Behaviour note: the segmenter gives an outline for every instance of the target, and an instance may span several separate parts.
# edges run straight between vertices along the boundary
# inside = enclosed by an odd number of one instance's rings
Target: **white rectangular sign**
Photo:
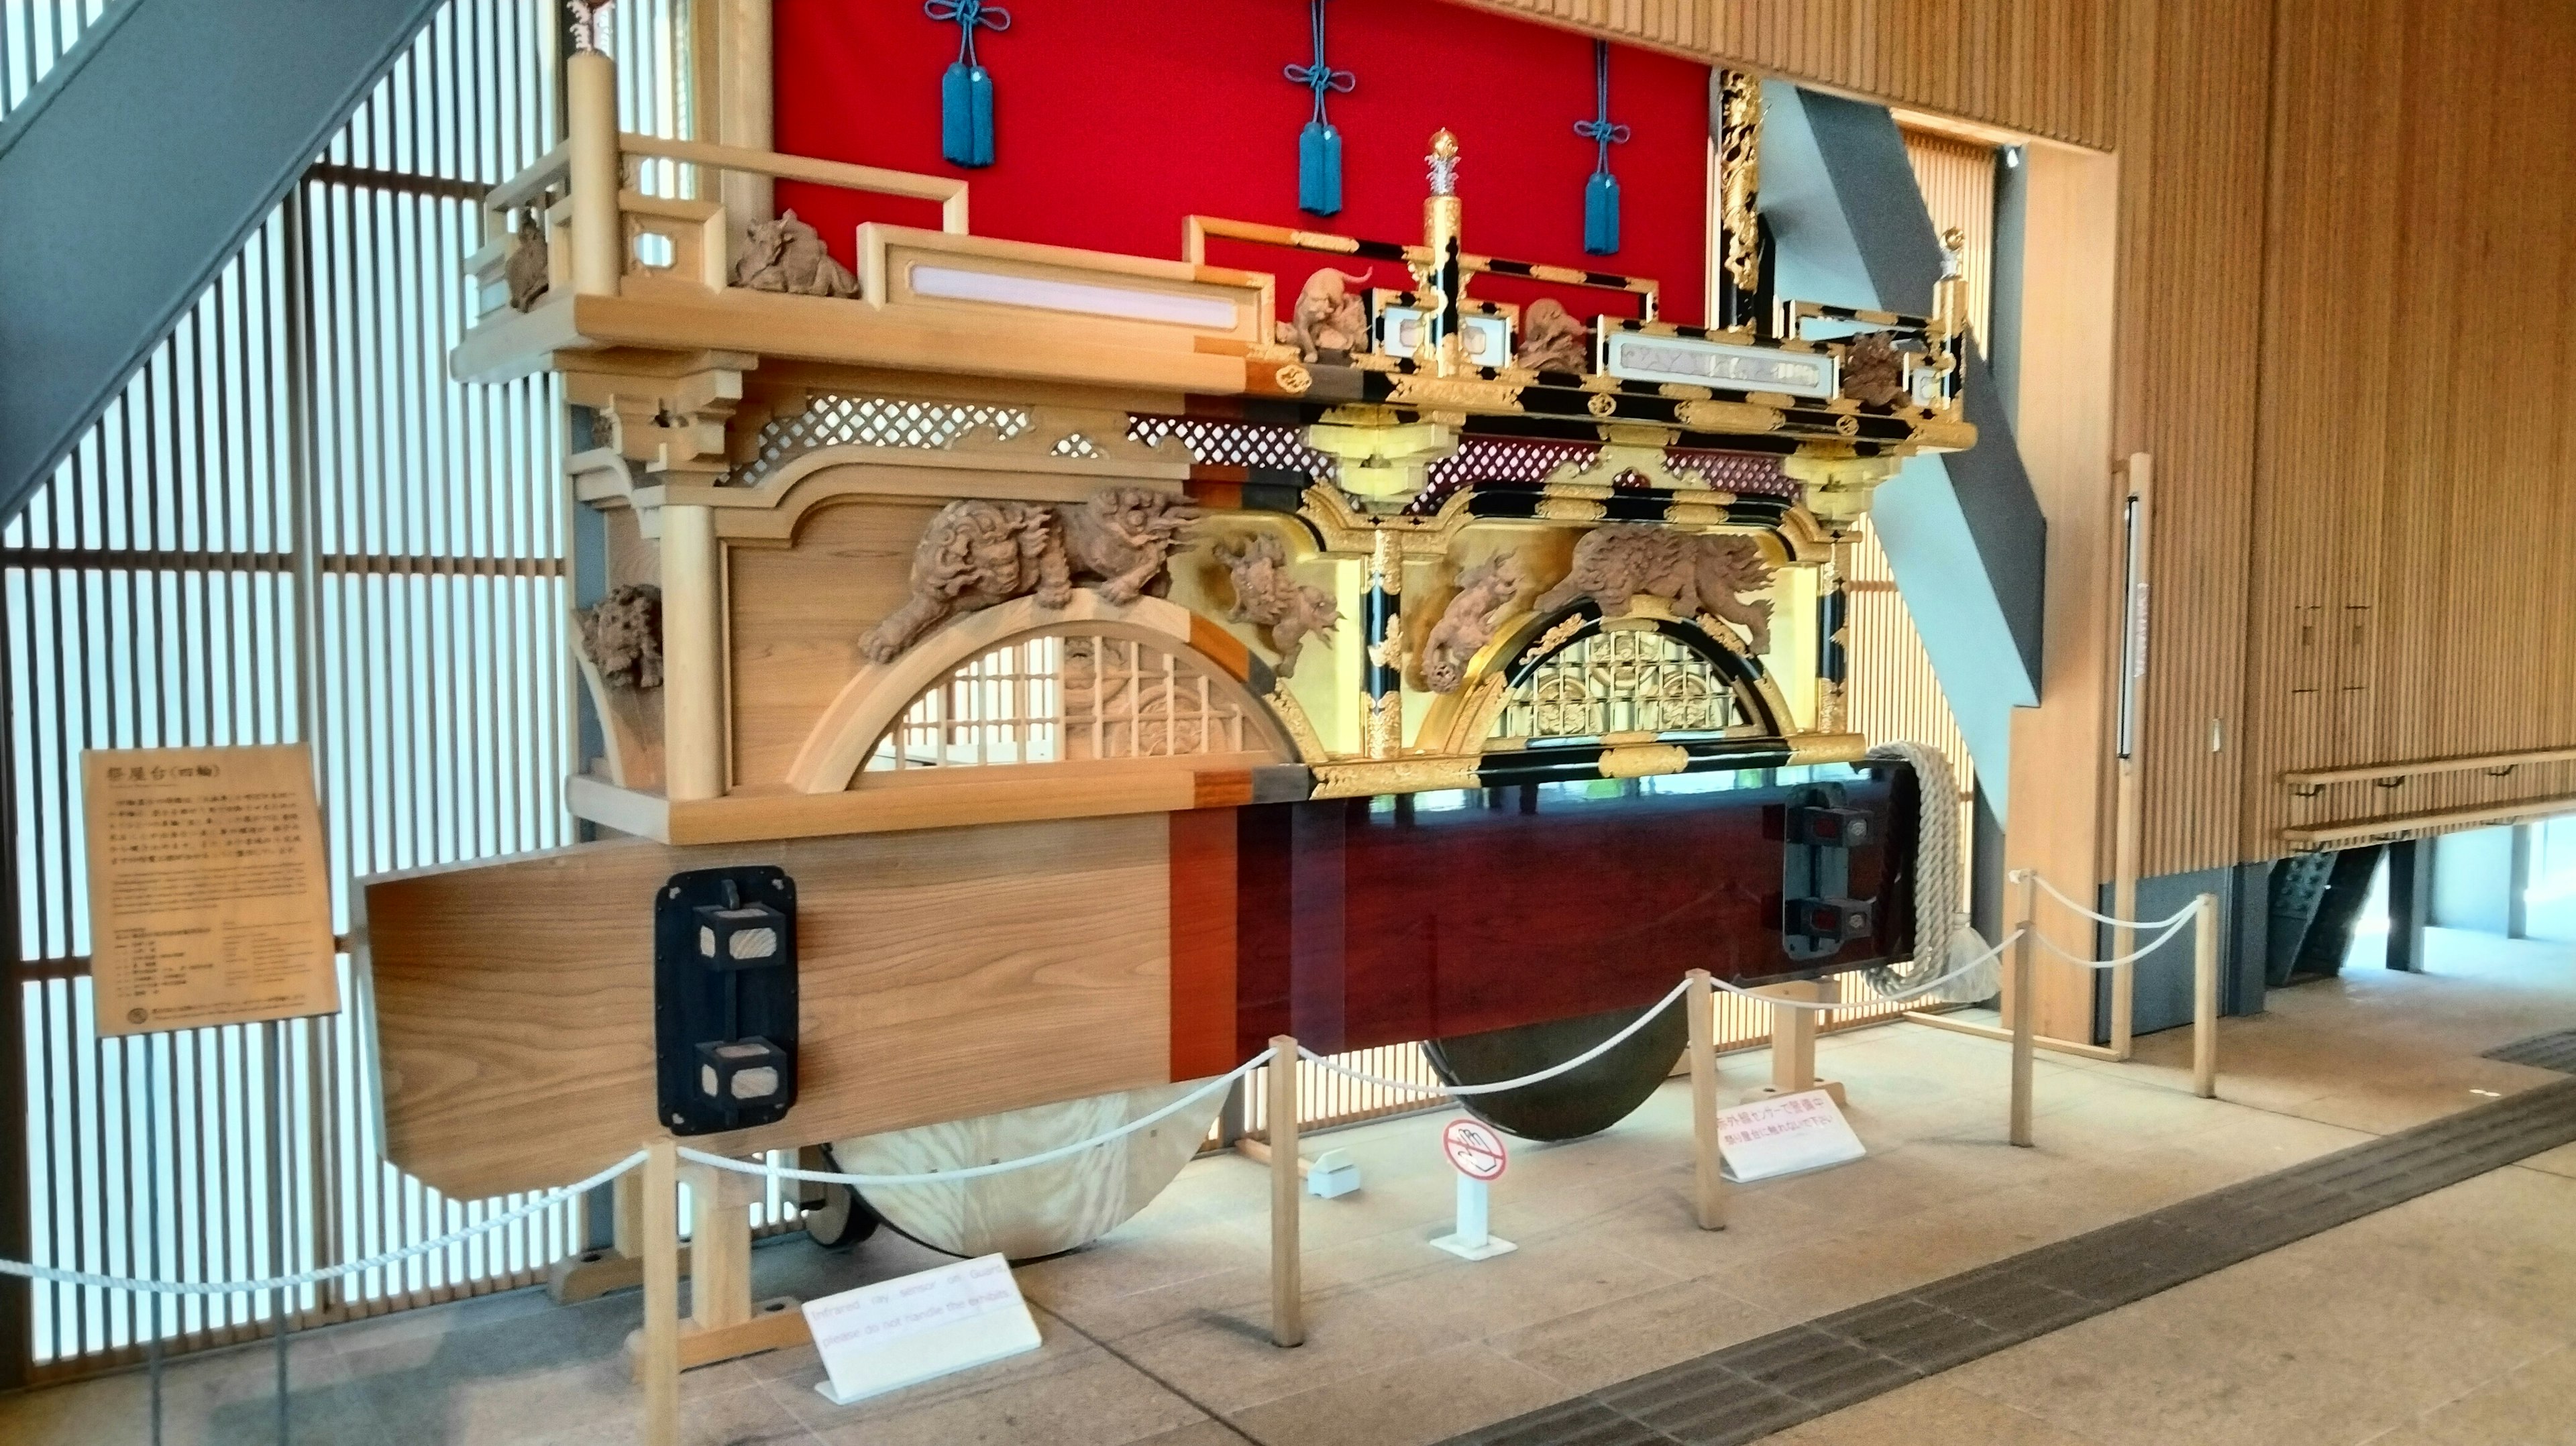
[[[829,1377],[815,1389],[842,1405],[1037,1348],[1040,1335],[1002,1254],[993,1254],[912,1274],[805,1303],[802,1310]]]
[[[1749,1182],[1861,1159],[1865,1150],[1829,1094],[1821,1089],[1743,1103],[1717,1112],[1723,1173],[1732,1181]]]

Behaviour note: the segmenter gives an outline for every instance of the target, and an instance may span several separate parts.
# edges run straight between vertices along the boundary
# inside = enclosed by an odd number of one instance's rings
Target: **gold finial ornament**
[[[1430,191],[1424,203],[1424,260],[1413,268],[1423,321],[1414,361],[1435,376],[1450,376],[1464,366],[1463,344],[1459,336],[1465,277],[1462,261],[1463,203],[1455,192],[1460,149],[1455,135],[1444,127],[1432,134],[1428,156]]]

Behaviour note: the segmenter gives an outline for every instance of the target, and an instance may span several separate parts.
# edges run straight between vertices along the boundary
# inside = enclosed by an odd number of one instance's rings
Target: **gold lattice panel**
[[[1632,732],[1718,732],[1751,722],[1733,687],[1704,656],[1661,632],[1624,628],[1580,637],[1543,659],[1508,695],[1494,735],[1507,738],[1581,738]]]

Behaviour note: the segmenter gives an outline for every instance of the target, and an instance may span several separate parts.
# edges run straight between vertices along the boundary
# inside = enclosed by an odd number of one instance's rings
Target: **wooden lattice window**
[[[1146,641],[1092,634],[1030,636],[993,648],[921,692],[875,746],[864,768],[875,773],[947,766],[1193,757],[1236,753],[1264,747],[1230,688],[1194,659]]]

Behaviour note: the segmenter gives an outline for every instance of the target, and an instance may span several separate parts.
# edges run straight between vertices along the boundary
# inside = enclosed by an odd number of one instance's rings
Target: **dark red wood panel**
[[[1912,857],[1911,778],[1884,776],[1847,783],[1850,804],[1870,809],[1894,829],[1886,844],[1853,852],[1853,893],[1879,899],[1877,934],[1828,959],[1793,959],[1779,938],[1785,788],[1688,792],[1615,785],[1486,790],[1466,809],[1427,809],[1420,799],[1340,800],[1237,809],[1237,1051],[1246,1056],[1279,1032],[1319,1049],[1347,1049],[1478,1032],[1653,1002],[1694,966],[1727,980],[1774,979],[1849,969],[1901,955],[1911,942],[1910,871],[1889,865]]]

